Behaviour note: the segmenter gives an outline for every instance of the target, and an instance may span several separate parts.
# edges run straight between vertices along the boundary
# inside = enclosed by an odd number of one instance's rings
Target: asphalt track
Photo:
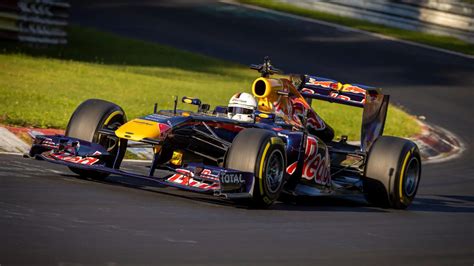
[[[369,207],[361,198],[321,198],[296,204],[278,203],[270,210],[250,210],[221,201],[168,189],[155,188],[150,184],[113,176],[107,183],[78,179],[61,167],[12,155],[0,155],[0,264],[46,264],[50,265],[111,264],[250,264],[427,265],[472,265],[474,261],[474,191],[473,114],[474,60],[325,26],[221,3],[193,4],[181,2],[129,1],[116,2],[73,1],[73,22],[132,37],[169,44],[181,48],[247,64],[259,62],[264,55],[270,55],[276,65],[287,71],[313,73],[345,81],[363,83],[383,87],[392,95],[392,100],[401,104],[414,114],[426,116],[428,122],[447,128],[464,142],[466,150],[458,159],[443,163],[426,165],[416,200],[407,212]],[[127,167],[144,170],[144,166],[127,163]]]

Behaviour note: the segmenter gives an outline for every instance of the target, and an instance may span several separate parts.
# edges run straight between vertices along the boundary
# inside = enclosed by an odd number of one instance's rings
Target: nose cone
[[[129,139],[135,141],[140,141],[145,138],[156,139],[161,135],[161,130],[160,123],[142,119],[135,119],[128,122],[115,131],[116,136],[120,138]]]

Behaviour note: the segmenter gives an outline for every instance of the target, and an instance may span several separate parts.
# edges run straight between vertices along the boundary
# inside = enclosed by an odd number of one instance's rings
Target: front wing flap
[[[78,164],[92,165],[99,164],[97,165],[105,164],[106,161],[111,159],[111,154],[102,146],[98,144],[89,142],[74,138],[60,135],[37,135],[35,138],[29,153],[30,158],[42,154],[47,154],[48,157],[60,160],[67,161]]]

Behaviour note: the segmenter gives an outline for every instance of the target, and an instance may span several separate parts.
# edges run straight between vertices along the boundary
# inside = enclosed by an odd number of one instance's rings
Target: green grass
[[[225,105],[230,97],[237,91],[249,91],[253,80],[257,77],[257,73],[240,65],[160,45],[125,38],[88,29],[73,27],[69,29],[69,45],[60,47],[37,48],[11,43],[0,42],[0,122],[13,125],[49,128],[65,128],[68,120],[75,108],[84,100],[90,98],[102,98],[116,103],[124,108],[129,119],[151,113],[155,102],[158,102],[160,109],[172,109],[172,96],[193,96],[213,105]],[[337,134],[348,134],[352,140],[359,137],[361,110],[334,104],[318,102],[315,106],[320,114],[337,130]],[[419,128],[413,118],[394,107],[390,107],[386,134],[409,137],[418,132]],[[179,108],[196,108],[180,104]]]
[[[238,0],[239,2],[263,7],[279,11],[298,15],[338,24],[371,32],[406,40],[429,45],[450,50],[472,55],[474,55],[474,45],[453,37],[436,35],[395,28],[369,22],[363,20],[340,16],[300,7],[291,4],[283,3],[273,0]]]

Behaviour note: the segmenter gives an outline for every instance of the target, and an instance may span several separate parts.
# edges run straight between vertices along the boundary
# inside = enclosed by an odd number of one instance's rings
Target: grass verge
[[[171,109],[173,95],[199,97],[202,101],[213,105],[225,105],[230,97],[237,91],[249,91],[253,80],[257,77],[257,73],[240,65],[156,44],[121,37],[89,29],[70,27],[69,32],[69,45],[60,47],[35,48],[19,44],[0,42],[0,122],[20,126],[34,126],[44,128],[65,128],[71,114],[82,101],[89,98],[99,98],[114,102],[123,107],[129,119],[151,113],[155,102],[158,102],[160,109]],[[361,122],[361,109],[315,101],[315,108],[336,130],[337,135],[349,135],[350,139],[358,139]],[[408,137],[419,132],[419,127],[414,119],[392,105],[389,109],[386,134]],[[180,108],[187,109],[195,107],[180,104]]]
[[[432,46],[467,54],[474,55],[474,45],[453,37],[436,35],[401,29],[386,26],[358,19],[340,16],[300,7],[290,4],[278,2],[274,0],[238,0],[239,2],[253,5],[293,14],[338,24],[358,29],[389,36],[404,40],[425,44]]]

